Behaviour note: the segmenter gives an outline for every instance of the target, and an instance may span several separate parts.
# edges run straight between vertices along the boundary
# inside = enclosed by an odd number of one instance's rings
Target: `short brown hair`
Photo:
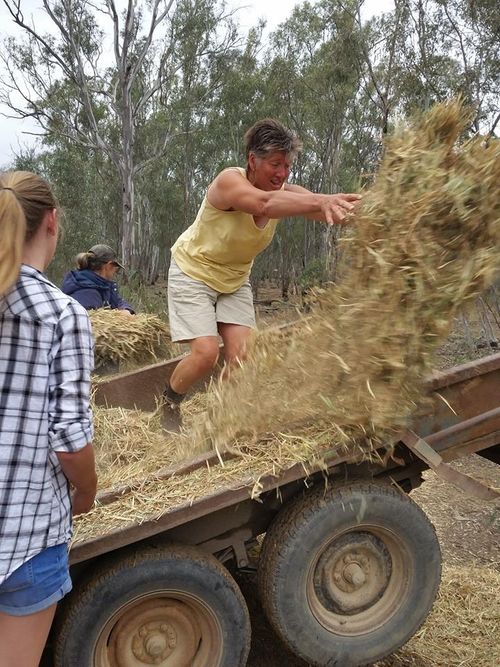
[[[254,153],[257,157],[263,157],[272,152],[282,151],[294,158],[295,158],[302,148],[302,143],[295,133],[278,121],[271,118],[266,118],[256,122],[254,125],[247,130],[244,136],[245,149],[247,160],[250,153]]]
[[[57,208],[57,203],[48,183],[38,175],[24,171],[13,171],[0,174],[0,294],[4,293],[16,280],[19,272],[24,244],[35,235],[42,221],[46,211]]]

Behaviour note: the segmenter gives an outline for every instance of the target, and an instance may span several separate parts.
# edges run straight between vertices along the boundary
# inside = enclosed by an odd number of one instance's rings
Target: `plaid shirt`
[[[85,309],[49,282],[43,274],[30,266],[22,265],[19,279],[6,295],[0,297],[0,584],[17,568],[46,548],[69,541],[71,534],[71,505],[68,482],[57,459],[56,452],[77,452],[92,440],[92,418],[89,406],[90,376],[93,365],[92,339],[89,320]]]

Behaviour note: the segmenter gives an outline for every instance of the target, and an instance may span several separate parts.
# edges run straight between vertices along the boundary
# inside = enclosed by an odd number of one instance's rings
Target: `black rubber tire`
[[[179,595],[193,596],[218,622],[217,637],[219,657],[202,660],[204,667],[243,667],[246,663],[250,646],[250,623],[248,609],[236,582],[216,558],[193,547],[181,545],[169,545],[159,548],[147,547],[118,558],[111,557],[101,560],[91,575],[77,585],[58,610],[54,635],[54,667],[123,667],[120,660],[109,658],[107,647],[102,648],[118,630],[117,622],[124,610],[143,603],[155,605],[154,613],[158,615],[157,609],[169,599]],[[178,667],[179,660],[175,653],[156,663],[162,667]],[[161,620],[163,633],[167,636],[167,621]],[[175,644],[175,632],[169,631],[169,639]],[[196,638],[192,644],[201,646],[203,642]],[[135,636],[144,631],[134,627]]]
[[[435,599],[441,578],[441,552],[434,528],[422,510],[402,492],[388,485],[357,483],[338,488],[315,488],[286,505],[273,522],[265,537],[259,562],[258,583],[261,602],[271,625],[291,651],[312,665],[332,667],[358,667],[371,664],[391,654],[411,637],[426,619]],[[346,557],[341,560],[341,549],[352,549],[349,543],[364,544],[380,556],[380,562],[387,565],[380,578],[368,574],[366,578],[384,582],[364,607],[346,610],[338,607],[334,597],[324,598],[324,590],[339,592],[333,578],[348,586],[338,573],[337,567],[345,567]],[[373,563],[365,557],[363,566],[368,573]],[[347,556],[349,563],[360,556]]]

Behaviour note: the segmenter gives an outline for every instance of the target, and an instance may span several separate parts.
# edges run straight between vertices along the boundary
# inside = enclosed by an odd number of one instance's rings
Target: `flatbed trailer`
[[[475,453],[500,464],[500,353],[434,375],[427,380],[428,408],[414,419],[410,429],[402,431],[390,458],[383,453],[369,461],[332,452],[326,459],[326,469],[309,472],[299,463],[280,474],[261,477],[259,501],[251,498],[251,485],[239,485],[210,494],[148,520],[74,544],[69,554],[74,588],[58,609],[52,639],[55,667],[238,667],[246,664],[250,642],[250,624],[247,606],[230,571],[250,567],[249,551],[258,538],[262,543],[257,567],[260,599],[270,623],[289,649],[312,665],[351,667],[370,664],[394,652],[416,632],[430,611],[440,583],[441,554],[434,528],[422,510],[407,495],[422,483],[422,472],[429,468],[470,494],[486,499],[498,499],[498,492],[449,467],[448,462]],[[150,409],[180,358],[103,380],[97,385],[95,401],[103,405]],[[162,472],[163,477],[183,475],[214,460],[214,455],[204,455]],[[101,502],[111,502],[117,494],[132,492],[127,486],[101,496]]]

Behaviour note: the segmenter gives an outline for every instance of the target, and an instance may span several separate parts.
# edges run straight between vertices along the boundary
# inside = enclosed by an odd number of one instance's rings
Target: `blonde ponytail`
[[[75,258],[75,263],[78,270],[90,269],[90,262],[92,255],[88,252],[80,252]]]
[[[18,277],[25,243],[33,237],[42,221],[46,211],[56,208],[57,204],[53,194],[47,182],[37,175],[30,172],[19,171],[0,173],[0,294],[4,294],[13,284]]]
[[[26,234],[26,221],[24,212],[12,189],[4,187],[0,184],[0,294],[4,294],[14,283],[17,279],[21,263],[23,247]]]

